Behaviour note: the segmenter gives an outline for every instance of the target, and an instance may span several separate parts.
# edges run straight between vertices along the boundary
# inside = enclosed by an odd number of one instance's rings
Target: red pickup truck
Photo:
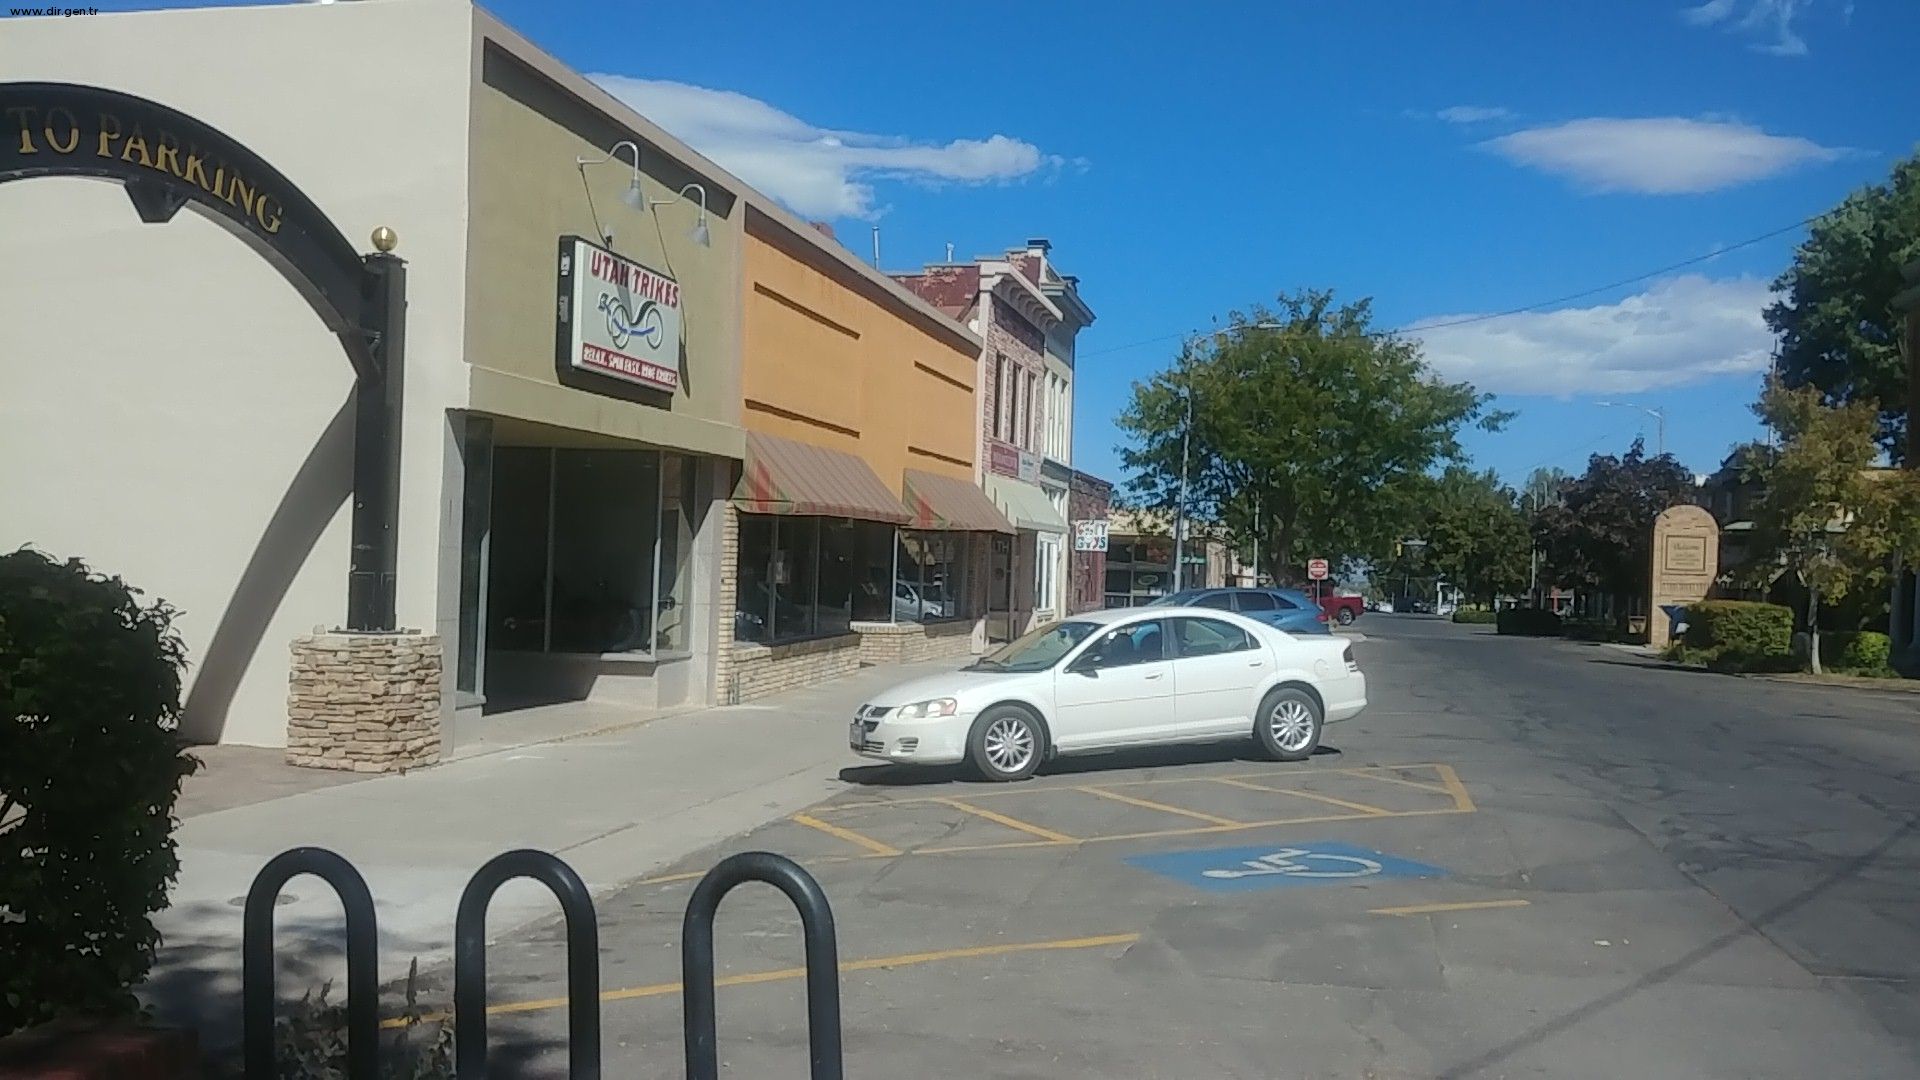
[[[1359,596],[1335,595],[1327,591],[1320,596],[1319,605],[1329,620],[1341,626],[1351,625],[1364,611],[1364,599]]]

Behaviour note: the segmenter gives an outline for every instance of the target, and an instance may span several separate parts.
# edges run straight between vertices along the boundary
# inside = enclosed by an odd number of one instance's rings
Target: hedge
[[[1790,670],[1793,666],[1792,655],[1793,616],[1786,606],[1757,602],[1720,600],[1695,603],[1687,607],[1685,641],[1689,653],[1705,661],[1709,668],[1722,671]]]
[[[173,611],[161,601],[144,605],[122,580],[92,573],[76,559],[62,564],[30,549],[0,555],[0,818],[8,819],[0,852],[0,958],[0,1035],[54,1018],[129,1015],[138,1007],[130,990],[147,975],[159,938],[150,917],[167,904],[167,887],[177,873],[173,809],[181,780],[198,766],[176,739],[183,646],[171,627]]]
[[[1891,675],[1891,639],[1887,634],[1870,631],[1828,634],[1820,637],[1823,664],[1837,671],[1867,675]]]
[[[1574,640],[1593,642],[1611,642],[1623,639],[1623,635],[1614,622],[1607,618],[1568,618],[1563,625],[1563,635]]]
[[[1519,607],[1506,609],[1496,613],[1496,633],[1503,635],[1534,636],[1560,636],[1562,625],[1560,617],[1551,611],[1538,608]]]
[[[1496,613],[1490,610],[1474,608],[1462,608],[1456,610],[1451,617],[1451,622],[1463,624],[1496,624]]]

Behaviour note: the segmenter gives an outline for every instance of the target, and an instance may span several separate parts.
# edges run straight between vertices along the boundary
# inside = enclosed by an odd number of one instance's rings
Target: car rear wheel
[[[1355,616],[1351,609],[1342,608],[1338,613],[1335,620],[1342,626],[1349,626],[1353,624],[1355,620]]]
[[[984,780],[999,782],[1015,781],[1032,777],[1046,754],[1040,726],[1027,710],[1013,706],[997,706],[982,713],[970,730],[968,742],[968,761]]]
[[[1319,744],[1323,726],[1323,714],[1319,703],[1312,694],[1298,687],[1281,687],[1271,692],[1262,703],[1255,730],[1255,738],[1265,753],[1275,760],[1292,762],[1305,760],[1313,755]]]

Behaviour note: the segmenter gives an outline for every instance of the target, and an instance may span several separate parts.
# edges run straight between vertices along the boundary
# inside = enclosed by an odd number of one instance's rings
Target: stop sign
[[[1317,581],[1326,579],[1329,575],[1329,565],[1327,560],[1323,558],[1318,558],[1308,561],[1308,575],[1310,579]]]

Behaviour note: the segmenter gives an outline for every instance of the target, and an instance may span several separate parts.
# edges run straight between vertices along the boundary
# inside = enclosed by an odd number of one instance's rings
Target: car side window
[[[1164,640],[1161,620],[1150,620],[1103,633],[1085,655],[1084,666],[1099,668],[1112,668],[1164,660]]]
[[[1276,605],[1275,599],[1271,594],[1254,591],[1245,591],[1237,594],[1238,606],[1239,611],[1256,611],[1273,610]]]
[[[1248,634],[1240,628],[1219,620],[1200,618],[1173,619],[1173,632],[1180,656],[1184,658],[1208,656],[1250,650],[1254,645]]]
[[[1203,595],[1195,602],[1195,606],[1223,610],[1231,610],[1232,600],[1232,594],[1224,592],[1216,592]]]
[[[1280,594],[1269,594],[1273,599],[1277,608],[1281,610],[1303,610],[1303,605],[1291,597]]]

